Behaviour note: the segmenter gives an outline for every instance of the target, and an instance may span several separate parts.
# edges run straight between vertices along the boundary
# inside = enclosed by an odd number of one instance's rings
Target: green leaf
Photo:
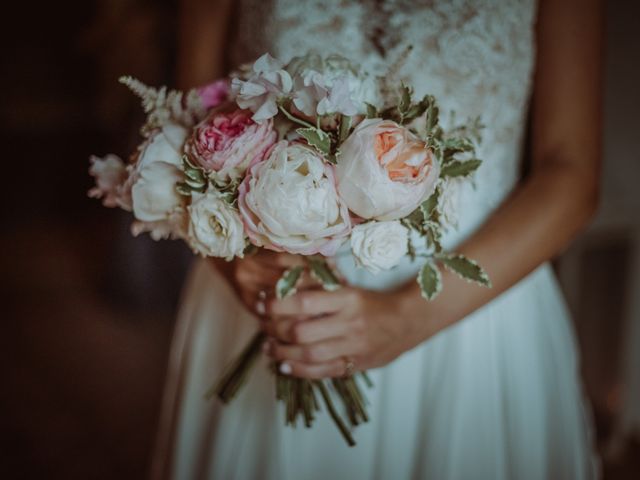
[[[469,138],[463,137],[447,138],[443,143],[443,147],[445,159],[450,158],[454,155],[459,153],[468,152],[475,152],[475,147],[473,143]]]
[[[305,126],[303,127],[311,128],[315,128],[312,124],[291,114],[285,107],[281,102],[278,107],[281,112],[291,121],[298,124]]]
[[[185,196],[190,196],[194,192],[202,193],[206,191],[208,183],[205,173],[203,169],[192,164],[187,155],[182,156],[183,169],[185,176],[185,181],[177,184],[176,189],[179,194]]]
[[[440,255],[435,257],[444,264],[447,269],[455,273],[462,278],[472,282],[474,282],[487,287],[491,287],[491,282],[486,272],[474,261],[469,259],[462,255],[456,254],[451,254],[447,255]]]
[[[296,285],[305,267],[299,266],[295,266],[285,271],[281,277],[276,284],[276,295],[278,299],[282,299],[296,292]]]
[[[340,119],[339,132],[338,139],[340,144],[346,140],[349,134],[351,128],[352,122],[352,117],[343,115],[341,115]]]
[[[339,289],[341,286],[340,281],[324,259],[310,258],[309,263],[312,277],[318,281],[322,285],[325,290],[332,291]]]
[[[423,266],[418,275],[417,280],[418,284],[420,285],[422,297],[428,300],[433,300],[440,292],[442,288],[441,274],[438,268],[432,262],[428,262]]]
[[[411,87],[406,85],[402,82],[400,90],[400,99],[398,107],[398,110],[403,117],[409,110],[411,106],[412,100],[412,94],[413,92]]]
[[[312,128],[299,128],[295,131],[304,138],[310,145],[314,147],[323,154],[328,155],[331,153],[331,138],[327,133],[320,129],[314,127]]]
[[[462,161],[454,160],[443,166],[440,175],[443,177],[464,177],[468,176],[478,169],[482,162],[480,159],[469,159],[471,160]]]
[[[439,121],[439,109],[433,96],[429,95],[424,97],[423,101],[426,105],[425,114],[425,132],[427,137],[431,136]]]
[[[437,211],[438,202],[439,202],[440,189],[437,187],[433,194],[426,200],[421,204],[420,209],[422,211],[424,219],[430,219]]]
[[[366,112],[366,116],[368,119],[373,118],[377,118],[379,117],[379,113],[376,107],[373,105],[369,103],[365,102],[366,107],[367,111]]]
[[[423,230],[423,224],[425,220],[423,212],[420,207],[402,219],[403,224],[409,228],[417,231],[422,232]]]
[[[424,235],[426,239],[428,248],[433,248],[436,253],[442,252],[442,247],[441,243],[442,237],[442,228],[440,224],[436,222],[432,221],[426,221],[423,227],[424,231]]]

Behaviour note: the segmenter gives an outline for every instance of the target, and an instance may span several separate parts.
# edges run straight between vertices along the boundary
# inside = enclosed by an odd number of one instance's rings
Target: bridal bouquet
[[[277,298],[293,294],[306,268],[324,289],[339,289],[340,279],[327,260],[347,243],[357,264],[373,273],[394,268],[405,255],[422,264],[417,277],[424,299],[433,299],[441,289],[440,268],[445,267],[471,281],[489,286],[489,278],[473,260],[442,250],[441,237],[451,212],[447,200],[448,183],[469,177],[482,163],[474,155],[479,125],[477,121],[445,131],[439,124],[439,111],[433,95],[414,100],[412,88],[404,84],[390,85],[390,79],[370,76],[343,57],[310,54],[295,58],[286,65],[266,54],[251,65],[242,68],[227,78],[187,93],[151,88],[128,76],[120,80],[141,98],[147,119],[141,130],[144,141],[126,163],[114,155],[91,159],[90,172],[97,184],[89,193],[109,207],[119,207],[133,213],[132,234],[147,232],[155,239],[172,238],[184,240],[194,252],[204,257],[241,258],[261,248],[303,256],[306,265],[288,269],[274,287]],[[368,420],[361,382],[371,385],[365,372],[325,381],[315,381],[282,375],[275,364],[276,397],[285,403],[287,424],[295,425],[299,417],[310,427],[322,401],[349,445],[355,444],[349,427]],[[258,333],[210,392],[228,403],[241,386],[264,341],[264,334]],[[335,405],[334,400],[341,401],[343,413]]]

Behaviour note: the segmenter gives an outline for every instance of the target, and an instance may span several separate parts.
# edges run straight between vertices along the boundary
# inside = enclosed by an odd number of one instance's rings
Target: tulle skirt
[[[321,479],[480,479],[587,479],[597,477],[598,465],[592,449],[590,419],[583,400],[575,343],[567,311],[550,266],[545,265],[472,315],[386,366],[369,372],[375,386],[367,391],[371,421],[355,430],[356,447],[348,448],[327,413],[320,413],[312,429],[285,427],[282,407],[276,404],[273,379],[266,358],[258,363],[244,388],[229,406],[203,396],[224,368],[256,331],[256,321],[235,300],[232,292],[217,272],[204,261],[195,266],[187,285],[176,328],[152,469],[154,478],[197,479],[267,479],[280,480]]]

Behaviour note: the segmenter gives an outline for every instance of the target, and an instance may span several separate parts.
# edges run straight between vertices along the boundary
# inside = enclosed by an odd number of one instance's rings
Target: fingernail
[[[267,340],[262,345],[262,352],[267,355],[268,355],[271,353],[272,347],[271,342]]]
[[[257,313],[260,315],[264,315],[266,313],[266,309],[265,304],[263,301],[258,301],[256,304],[255,308]]]
[[[292,369],[291,365],[285,362],[284,362],[279,365],[279,372],[285,375],[289,375],[292,373]]]

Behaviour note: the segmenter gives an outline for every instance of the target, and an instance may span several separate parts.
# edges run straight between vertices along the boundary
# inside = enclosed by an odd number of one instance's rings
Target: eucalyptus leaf
[[[281,277],[276,284],[276,295],[278,299],[282,299],[296,292],[296,285],[305,267],[299,266],[295,266],[285,271]]]
[[[432,300],[440,293],[442,286],[441,274],[437,266],[431,262],[427,262],[421,269],[418,275],[417,280],[418,284],[420,285],[422,297],[428,300]]]
[[[462,278],[472,282],[474,282],[487,287],[491,287],[491,282],[486,272],[474,261],[460,254],[451,254],[447,255],[441,255],[437,256],[437,259],[444,264],[447,269],[455,273]]]
[[[321,129],[313,127],[314,128],[299,128],[295,131],[304,138],[310,145],[314,147],[323,154],[328,155],[331,153],[331,139],[329,135]]]
[[[441,170],[441,177],[465,177],[471,175],[481,165],[482,161],[478,159],[469,159],[471,160],[461,161],[455,160],[450,162],[443,166]]]
[[[309,265],[312,277],[318,281],[326,291],[333,291],[339,289],[341,286],[339,280],[335,274],[324,259],[311,258],[309,261]]]

